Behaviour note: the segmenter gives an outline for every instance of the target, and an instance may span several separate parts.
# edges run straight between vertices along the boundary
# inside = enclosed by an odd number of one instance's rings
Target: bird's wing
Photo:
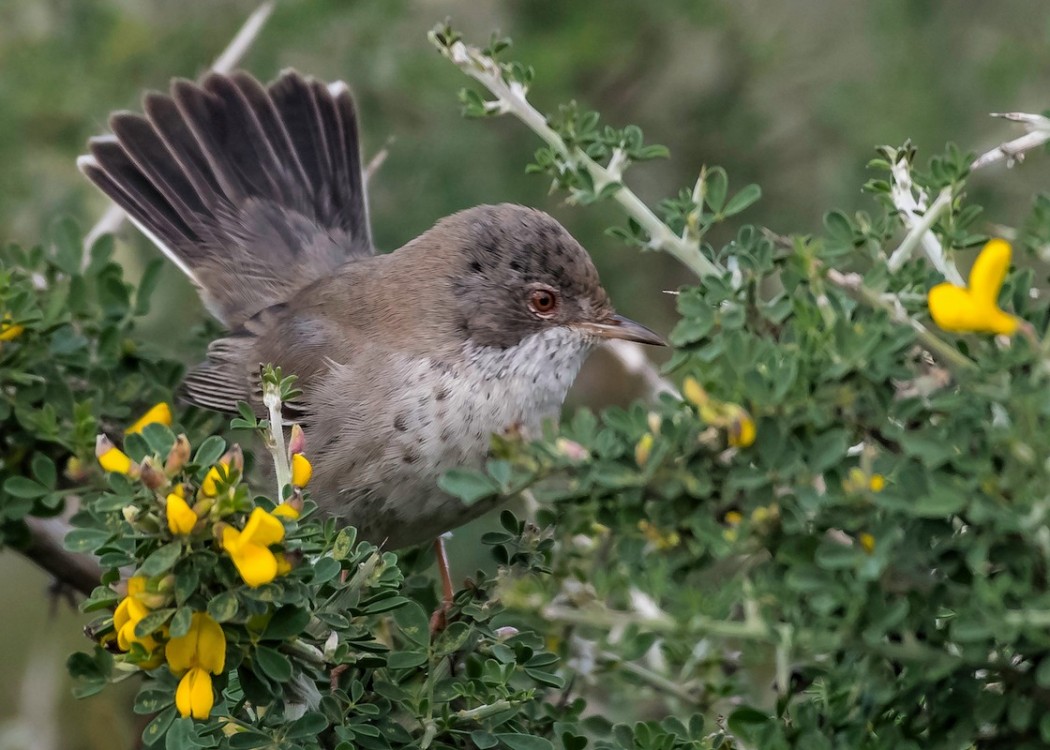
[[[82,172],[128,213],[130,219],[198,286],[209,309],[233,330],[263,309],[285,301],[310,282],[325,277],[347,261],[373,255],[355,106],[345,83],[326,85],[287,71],[267,88],[245,73],[210,74],[198,85],[186,80],[173,81],[170,96],[152,92],[144,98],[145,116],[117,112],[110,121],[114,135],[91,139],[90,154],[77,160]]]

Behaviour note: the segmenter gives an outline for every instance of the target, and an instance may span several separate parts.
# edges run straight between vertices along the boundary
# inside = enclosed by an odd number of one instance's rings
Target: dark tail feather
[[[128,213],[131,219],[202,288],[206,301],[218,317],[234,326],[265,307],[283,301],[307,283],[327,275],[347,260],[373,254],[359,149],[356,113],[350,93],[343,84],[330,88],[289,71],[266,89],[246,73],[207,76],[200,86],[181,79],[173,83],[170,96],[152,93],[144,98],[145,117],[127,113],[116,113],[110,121],[115,136],[91,140],[91,155],[77,160],[85,174]]]

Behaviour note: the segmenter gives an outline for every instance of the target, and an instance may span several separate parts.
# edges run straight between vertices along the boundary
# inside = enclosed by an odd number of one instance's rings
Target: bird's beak
[[[667,346],[665,340],[653,331],[643,325],[620,315],[615,314],[603,319],[601,322],[585,322],[576,324],[576,327],[594,336],[609,339],[618,339],[656,346]]]

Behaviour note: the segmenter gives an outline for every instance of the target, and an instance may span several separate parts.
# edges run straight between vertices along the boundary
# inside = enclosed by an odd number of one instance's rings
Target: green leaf
[[[553,750],[554,746],[549,740],[536,736],[518,733],[498,733],[494,735],[498,740],[512,750]]]
[[[734,710],[730,715],[727,722],[728,728],[733,732],[740,735],[745,738],[752,737],[755,730],[770,721],[770,716],[766,713],[747,706],[743,706]]]
[[[717,214],[722,211],[726,199],[728,184],[728,179],[725,170],[720,167],[713,167],[707,171],[706,178],[704,184],[704,197],[705,201],[712,211]]]
[[[328,727],[329,723],[323,714],[316,712],[308,712],[298,719],[287,725],[285,732],[285,737],[289,739],[296,739],[306,737],[310,737],[318,735]]]
[[[167,622],[175,613],[175,608],[165,608],[152,612],[143,618],[135,625],[134,632],[136,638],[144,638],[155,632]]]
[[[149,577],[156,576],[166,572],[172,568],[178,560],[182,551],[182,543],[178,541],[172,541],[155,550],[145,559],[139,569],[140,574]]]
[[[356,540],[357,532],[355,527],[350,526],[342,529],[337,536],[333,544],[332,553],[333,558],[340,561],[348,559],[352,554]]]
[[[110,541],[113,537],[113,533],[104,529],[84,528],[82,529],[74,529],[67,534],[63,542],[65,549],[71,552],[92,552]]]
[[[172,638],[184,636],[188,633],[192,622],[193,609],[189,607],[181,607],[176,610],[169,627],[169,636]]]
[[[216,622],[221,623],[227,622],[234,618],[238,612],[239,606],[236,595],[230,591],[224,591],[214,596],[208,603],[207,608],[207,612]]]
[[[438,480],[438,486],[446,492],[459,498],[467,505],[472,505],[483,499],[497,495],[500,490],[499,485],[491,478],[477,472],[464,469],[451,469]]]
[[[475,730],[470,733],[471,743],[480,750],[488,750],[499,744],[498,738],[493,734],[489,732],[481,730]]]
[[[14,497],[29,499],[34,499],[46,495],[49,491],[47,487],[27,477],[21,476],[12,476],[5,481],[3,487],[4,491]]]
[[[40,483],[50,490],[55,489],[57,478],[57,473],[55,464],[53,460],[45,454],[38,452],[34,454],[31,465],[32,474]]]
[[[392,653],[388,656],[387,663],[388,669],[403,669],[419,667],[427,663],[428,658],[426,653],[422,651],[401,651]]]
[[[265,676],[278,683],[284,683],[292,678],[292,665],[288,658],[274,649],[260,645],[255,648],[253,656],[253,662]]]
[[[221,437],[215,436],[210,436],[201,444],[193,458],[193,463],[201,467],[209,467],[215,464],[222,456],[226,450],[226,443]]]
[[[286,605],[277,610],[267,625],[262,637],[267,640],[286,640],[298,635],[305,629],[310,619],[310,613],[305,609],[291,605]]]
[[[154,746],[164,737],[175,718],[177,709],[174,705],[170,705],[169,707],[163,710],[151,721],[147,724],[142,733],[142,737],[143,743],[147,746]]]
[[[755,184],[748,184],[731,198],[721,213],[723,217],[729,217],[740,213],[758,201],[761,197],[761,190],[759,186]]]

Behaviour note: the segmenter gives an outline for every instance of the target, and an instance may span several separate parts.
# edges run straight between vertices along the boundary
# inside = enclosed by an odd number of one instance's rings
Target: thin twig
[[[948,257],[940,242],[929,228],[922,231],[916,231],[923,223],[924,216],[928,211],[927,197],[921,189],[915,192],[908,162],[900,158],[895,160],[891,168],[892,179],[890,196],[904,223],[908,227],[910,232],[917,232],[918,239],[929,261],[947,280],[959,286],[964,286],[965,283],[955,265]]]
[[[214,62],[210,70],[220,73],[228,73],[239,63],[258,36],[276,6],[275,0],[265,0],[246,20],[232,40]],[[83,242],[82,270],[87,268],[90,258],[89,251],[98,238],[106,234],[113,234],[121,227],[126,217],[125,211],[115,205],[111,205],[103,215],[85,235]]]
[[[284,499],[283,491],[285,486],[291,484],[291,473],[288,454],[285,446],[282,407],[282,403],[279,384],[264,381],[263,388],[263,402],[268,412],[269,425],[265,443],[274,461],[277,486],[277,498]]]
[[[1005,159],[1008,167],[1023,161],[1026,152],[1039,147],[1050,141],[1050,118],[1040,115],[1021,113],[992,113],[991,116],[1022,123],[1028,132],[1024,135],[1000,145],[983,154],[973,161],[970,166],[971,170],[976,170]]]
[[[654,401],[661,393],[666,393],[676,396],[680,395],[672,383],[661,375],[658,369],[648,357],[643,346],[637,343],[620,340],[610,340],[605,343],[606,349],[621,365],[626,372],[640,377],[645,384],[648,391],[649,398]]]
[[[29,516],[26,520],[30,536],[29,544],[19,550],[26,557],[53,576],[57,581],[87,597],[100,583],[102,571],[95,556],[70,552],[62,547],[62,541],[72,527],[62,517],[48,518],[40,518]]]
[[[957,349],[937,336],[918,321],[908,315],[898,300],[888,299],[863,284],[863,279],[859,274],[851,273],[845,274],[834,269],[829,269],[825,276],[829,282],[844,290],[854,298],[875,308],[885,311],[893,321],[910,326],[916,333],[917,337],[934,355],[939,357],[947,364],[961,370],[975,370],[977,365]]]
[[[951,203],[951,187],[943,189],[936,199],[925,212],[921,219],[913,225],[902,243],[890,257],[888,261],[888,268],[893,273],[897,272],[912,255],[915,249],[924,239],[928,235],[932,236],[931,229],[941,214]]]
[[[491,104],[494,112],[513,114],[538,135],[571,166],[585,169],[591,177],[596,190],[611,183],[619,186],[613,196],[629,216],[639,224],[649,236],[649,247],[667,252],[679,260],[700,277],[720,274],[721,269],[700,252],[699,243],[684,240],[676,234],[632,191],[621,182],[621,170],[618,163],[610,162],[611,169],[596,162],[577,147],[570,148],[556,131],[550,127],[545,116],[527,100],[524,85],[514,81],[508,82],[497,62],[477,48],[457,41],[445,46],[432,31],[430,39],[443,55],[488,89],[497,99]]]

